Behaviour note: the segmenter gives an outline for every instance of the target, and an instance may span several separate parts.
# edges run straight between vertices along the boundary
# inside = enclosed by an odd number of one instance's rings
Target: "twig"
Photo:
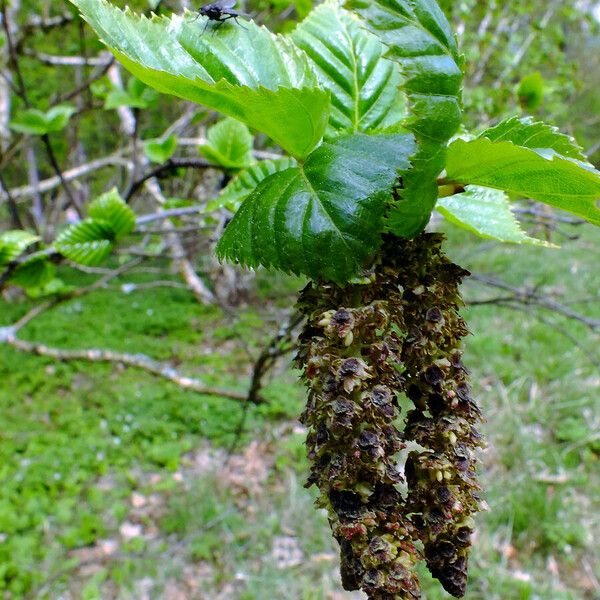
[[[93,83],[105,75],[110,68],[115,62],[116,58],[111,57],[106,64],[104,64],[84,82],[76,88],[69,92],[57,98],[57,103],[67,102],[67,101],[71,100],[77,96],[82,92],[89,89],[92,83]]]
[[[8,50],[9,62],[17,79],[18,85],[17,92],[27,108],[31,106],[29,100],[23,77],[20,69],[17,51],[13,43],[10,27],[8,20],[8,15],[4,1],[2,7],[2,19],[6,40],[6,45]],[[70,204],[81,214],[81,207],[69,186],[64,178],[63,174],[54,151],[48,134],[43,134],[41,139],[46,151],[50,163],[61,183],[63,187]]]
[[[539,314],[533,314],[534,318],[555,330],[572,343],[575,347],[581,351],[584,355],[596,369],[600,370],[600,359],[593,354],[581,344],[580,340],[563,327],[551,320]],[[519,306],[508,303],[499,305],[503,306],[512,310],[516,310],[522,312],[528,312],[523,306]]]
[[[110,166],[122,166],[131,170],[131,165],[130,161],[122,157],[120,153],[96,159],[63,172],[63,176],[64,180],[69,181],[76,179],[100,169]],[[37,186],[24,186],[13,188],[10,192],[14,199],[25,198],[31,196],[36,192],[43,193],[47,192],[61,185],[61,181],[58,176],[54,176],[47,179],[40,181]],[[0,193],[0,200],[7,200],[6,192]]]
[[[7,186],[1,171],[0,172],[0,189],[6,196],[10,215],[13,225],[14,226],[19,229],[23,229],[23,224],[20,218],[16,203]]]
[[[91,66],[108,67],[112,62],[110,57],[93,57],[71,56],[50,55],[43,53],[39,53],[25,48],[23,54],[39,61],[46,65],[53,66],[66,66],[70,67],[83,66]]]
[[[189,215],[197,215],[204,207],[200,205],[196,205],[192,206],[180,208],[164,210],[159,212],[149,214],[138,217],[136,223],[138,227],[150,222]]]
[[[250,388],[245,402],[244,402],[242,414],[234,433],[234,438],[228,449],[225,464],[230,459],[238,445],[245,426],[250,405],[256,405],[265,402],[261,394],[264,378],[275,362],[277,358],[293,350],[292,338],[294,329],[303,321],[303,316],[296,310],[292,315],[285,320],[277,333],[263,350],[254,364]]]
[[[512,55],[512,59],[510,63],[502,72],[491,87],[497,89],[504,85],[509,78],[511,74],[519,64],[526,54],[528,49],[539,34],[538,29],[543,32],[559,7],[560,2],[554,2],[547,10],[542,17],[539,23],[539,27],[535,29],[532,28],[530,32],[525,39],[523,43]]]
[[[124,195],[125,201],[129,201],[134,194],[142,187],[145,182],[152,178],[159,177],[165,173],[171,172],[178,168],[195,168],[199,169],[216,168],[220,168],[213,164],[202,158],[171,158],[163,164],[156,167],[134,181]]]
[[[52,358],[62,361],[83,360],[93,362],[99,362],[118,363],[143,370],[168,380],[185,389],[207,395],[212,395],[237,400],[247,400],[247,394],[230,390],[209,386],[199,379],[185,376],[176,370],[172,365],[157,361],[143,354],[131,354],[99,349],[69,350],[56,348],[37,343],[22,340],[17,337],[18,331],[41,314],[60,303],[75,297],[80,297],[102,287],[111,280],[139,264],[141,260],[133,260],[100,278],[91,285],[50,301],[40,304],[11,326],[0,328],[0,343],[4,343],[21,351]]]
[[[525,304],[535,304],[539,306],[561,314],[571,319],[578,321],[594,331],[600,329],[600,320],[590,318],[574,311],[567,306],[545,296],[540,295],[531,290],[516,288],[504,282],[488,276],[474,274],[470,276],[470,280],[476,281],[488,286],[512,292],[513,294],[511,301],[519,301]]]
[[[297,311],[284,321],[277,333],[263,350],[254,364],[252,379],[250,388],[248,394],[248,402],[256,404],[260,403],[264,401],[261,396],[261,392],[264,378],[273,365],[277,358],[291,351],[293,347],[292,343],[293,332],[302,321],[304,317]]]

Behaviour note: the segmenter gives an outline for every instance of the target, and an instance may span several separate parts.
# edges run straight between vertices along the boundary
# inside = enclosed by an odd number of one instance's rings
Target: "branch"
[[[1,171],[0,174],[0,190],[6,195],[9,211],[13,226],[18,229],[24,229],[23,224],[20,217],[16,203],[7,186]]]
[[[71,181],[103,168],[110,166],[122,166],[130,170],[131,166],[130,161],[124,158],[119,153],[96,159],[87,163],[63,172],[63,178],[67,181]],[[43,180],[36,186],[29,185],[13,188],[10,193],[14,199],[26,198],[35,194],[36,192],[43,193],[50,191],[61,185],[61,180],[57,175]],[[5,191],[0,191],[0,200],[7,200],[7,195]]]
[[[67,66],[71,67],[80,66],[92,66],[109,67],[112,63],[112,58],[100,56],[96,57],[68,56],[52,55],[42,53],[38,53],[28,49],[27,49],[22,53],[26,56],[36,59],[46,65],[53,66]]]
[[[181,388],[201,394],[221,397],[239,401],[246,400],[247,394],[243,392],[238,392],[209,386],[199,379],[188,377],[177,371],[172,365],[154,360],[143,354],[131,354],[93,348],[82,350],[65,350],[19,339],[10,328],[0,328],[0,341],[20,351],[42,356],[53,358],[60,361],[71,361],[80,360],[103,363],[118,363],[145,371],[176,384]]]
[[[506,306],[508,302],[518,302],[522,304],[537,305],[563,315],[571,319],[578,321],[594,331],[600,330],[600,320],[587,317],[574,311],[567,306],[548,297],[541,295],[530,289],[522,289],[514,287],[502,281],[483,275],[472,274],[470,279],[481,283],[487,286],[512,292],[512,297],[508,299],[504,298],[500,301],[496,299],[496,303],[502,303]],[[484,302],[479,301],[480,304]]]
[[[247,400],[252,403],[256,404],[262,402],[261,392],[264,378],[277,358],[289,352],[293,349],[292,341],[294,329],[303,321],[303,317],[300,313],[296,312],[285,320],[277,333],[263,350],[255,363],[253,370],[252,380]]]
[[[522,44],[517,50],[513,52],[511,61],[497,78],[492,87],[497,90],[508,81],[511,74],[516,68],[522,60],[533,42],[539,34],[538,30],[543,32],[559,7],[560,2],[555,2],[546,11],[539,22],[538,28],[532,28]]]
[[[169,173],[178,168],[196,168],[200,169],[215,168],[219,168],[218,165],[215,165],[202,158],[172,158],[153,169],[133,182],[123,196],[125,201],[129,201],[134,194],[142,187],[145,182],[153,178],[158,177],[166,173]]]
[[[138,227],[147,223],[155,221],[167,219],[173,217],[179,217],[189,215],[197,215],[204,206],[199,205],[193,206],[171,209],[145,215],[138,217],[136,223]]]
[[[277,333],[263,350],[255,362],[250,387],[239,422],[236,428],[232,442],[228,449],[228,459],[231,457],[237,446],[243,432],[247,417],[250,404],[257,405],[265,401],[261,394],[264,378],[275,362],[277,358],[291,351],[294,347],[292,342],[294,329],[303,321],[304,317],[296,310],[292,315],[285,319]]]
[[[113,279],[139,264],[140,260],[134,260],[105,275],[89,286],[41,304],[34,308],[17,322],[7,327],[0,327],[0,344],[4,343],[20,351],[65,361],[83,360],[93,362],[119,363],[146,371],[174,383],[184,389],[207,395],[217,396],[234,400],[247,400],[247,393],[223,389],[206,385],[202,380],[185,376],[179,372],[170,364],[157,361],[143,354],[131,354],[93,348],[81,350],[69,350],[56,348],[33,342],[22,340],[17,337],[18,332],[35,318],[49,309],[69,299],[82,296],[100,288]]]

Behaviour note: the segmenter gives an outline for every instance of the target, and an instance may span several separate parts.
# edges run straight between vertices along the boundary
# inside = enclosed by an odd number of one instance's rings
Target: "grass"
[[[0,347],[0,596],[8,599],[69,597],[90,600],[101,598],[202,598],[236,600],[325,600],[341,598],[335,544],[331,541],[325,515],[312,507],[313,493],[302,486],[306,471],[301,431],[292,426],[302,404],[302,391],[292,370],[278,369],[267,390],[270,404],[251,409],[237,454],[228,463],[225,454],[242,415],[237,403],[191,393],[138,371],[81,362],[56,363]],[[467,600],[591,600],[598,596],[598,538],[599,459],[598,372],[583,351],[566,338],[563,329],[593,355],[597,342],[585,327],[546,311],[515,312],[489,304],[465,310],[473,335],[468,339],[467,354],[474,384],[487,418],[484,480],[490,511],[480,516]],[[22,337],[65,348],[103,347],[172,361],[183,371],[224,387],[246,389],[251,360],[273,331],[301,282],[259,277],[255,301],[231,318],[219,309],[200,307],[184,289],[160,288],[126,294],[118,289],[102,290],[60,306],[31,322]],[[488,246],[449,232],[448,252],[473,272],[495,275],[515,285],[543,286],[564,303],[597,296],[597,232],[585,231],[581,239],[559,252],[543,249]],[[32,305],[29,301],[0,304],[0,326],[14,321]],[[481,298],[497,294],[472,281],[464,287],[467,298]],[[423,573],[426,600],[449,598]],[[599,303],[584,302],[572,307],[599,319]],[[86,277],[66,273],[67,282],[81,284]],[[137,273],[123,280],[141,282],[151,276]]]

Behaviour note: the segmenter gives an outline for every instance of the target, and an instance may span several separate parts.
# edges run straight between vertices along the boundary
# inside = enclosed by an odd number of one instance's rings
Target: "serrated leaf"
[[[123,65],[139,79],[159,91],[201,104],[237,119],[266,134],[293,156],[304,158],[321,141],[328,119],[330,102],[328,93],[320,88],[304,54],[287,41],[250,21],[245,21],[244,28],[227,23],[209,34],[203,35],[206,19],[191,14],[148,18],[135,16],[129,11],[121,11],[104,0],[71,0]]]
[[[10,278],[10,283],[26,289],[31,288],[36,288],[44,286],[54,278],[56,271],[56,267],[44,257],[33,257],[27,260],[16,269],[12,274]]]
[[[600,209],[597,204],[600,199],[600,172],[584,167],[570,159],[553,156],[546,158],[535,151],[506,141],[494,142],[486,138],[469,141],[457,140],[450,145],[446,169],[448,178],[462,184],[474,184],[503,190],[509,193],[543,202],[581,217],[600,226]]]
[[[479,137],[484,137],[495,142],[508,141],[520,146],[536,150],[550,150],[562,156],[571,158],[586,162],[587,158],[574,138],[560,132],[557,128],[542,122],[536,122],[530,117],[521,118],[514,116],[499,123],[495,126],[482,132]]]
[[[28,247],[37,242],[41,238],[26,231],[20,230],[11,230],[0,234],[0,267],[6,265],[20,256]]]
[[[207,204],[206,212],[211,212],[220,208],[224,207],[232,212],[236,212],[243,200],[247,197],[255,190],[259,183],[270,175],[290,168],[296,166],[296,160],[287,157],[279,159],[261,161],[239,172],[228,184],[223,190],[220,196]]]
[[[201,154],[210,161],[215,163],[225,168],[240,169],[250,166],[254,162],[253,151],[253,137],[246,125],[232,118],[222,120],[210,127],[207,133],[207,143],[199,147]]]
[[[510,209],[510,201],[505,192],[478,186],[467,186],[466,191],[463,193],[440,199],[435,209],[449,221],[481,237],[509,243],[535,245],[540,246],[553,247],[553,244],[528,236]]]
[[[398,89],[401,83],[401,77],[397,63],[383,58],[385,48],[378,38],[361,27],[356,18],[333,2],[327,2],[314,10],[290,35],[291,40],[306,53],[314,66],[321,85],[330,91],[332,96],[332,109],[328,127],[328,138],[340,133],[355,133],[383,129],[402,120],[406,114],[405,99]]]
[[[415,143],[413,135],[386,135],[370,136],[359,134],[354,136],[346,136],[324,143],[309,156],[304,164],[271,175],[264,179],[246,199],[226,229],[217,247],[218,255],[250,267],[261,265],[308,276],[314,279],[331,280],[340,283],[347,281],[358,272],[364,262],[373,255],[379,244],[385,205],[399,168],[407,168],[409,155],[414,152]]]
[[[65,229],[55,240],[54,246],[62,255],[76,263],[88,266],[94,266],[103,262],[112,252],[114,245],[114,233],[108,225],[89,218]]]
[[[135,214],[124,201],[119,194],[116,188],[113,189],[95,199],[88,207],[88,214],[90,218],[97,222],[101,223],[102,227],[110,231],[109,240],[126,235],[135,229],[136,219]]]
[[[156,163],[163,163],[172,157],[177,147],[178,141],[177,136],[171,135],[164,139],[152,139],[144,142],[144,153],[149,160]]]
[[[387,56],[400,64],[405,81],[403,88],[409,100],[410,115],[403,125],[413,132],[419,144],[418,151],[411,159],[412,168],[402,174],[402,188],[399,192],[400,199],[389,213],[388,227],[395,234],[402,237],[412,237],[425,227],[437,199],[436,177],[443,170],[445,159],[445,144],[456,132],[461,122],[461,91],[462,81],[461,60],[451,28],[442,11],[434,0],[349,0],[348,4],[363,16],[368,26],[389,49]]]

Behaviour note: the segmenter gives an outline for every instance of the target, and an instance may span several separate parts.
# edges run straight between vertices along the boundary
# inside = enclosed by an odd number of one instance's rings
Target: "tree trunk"
[[[301,335],[298,359],[309,392],[307,407],[301,419],[309,429],[307,447],[312,466],[307,486],[316,484],[320,491],[318,505],[327,509],[333,534],[340,544],[342,580],[345,590],[363,589],[371,600],[420,599],[420,587],[414,566],[421,558],[450,594],[464,595],[473,515],[479,508],[475,453],[482,440],[474,427],[481,419],[478,407],[470,396],[466,370],[462,364],[461,339],[469,332],[458,312],[461,301],[458,286],[468,272],[448,260],[441,250],[443,235],[423,234],[413,240],[386,239],[376,263],[364,283],[341,286],[311,283],[302,293],[298,304],[308,321]],[[400,421],[400,402],[405,396],[415,407]],[[404,447],[408,453],[403,473],[398,454]]]

